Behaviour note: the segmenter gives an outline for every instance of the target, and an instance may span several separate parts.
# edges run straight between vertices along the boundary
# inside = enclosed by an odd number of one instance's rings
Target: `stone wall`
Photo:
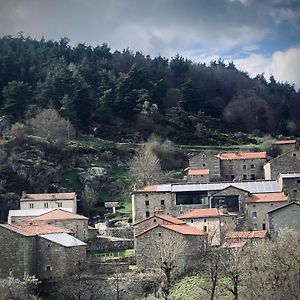
[[[246,159],[244,160],[221,160],[220,163],[221,177],[225,180],[247,180],[264,179],[264,173],[263,166],[267,160],[263,159]]]
[[[290,202],[291,201],[300,201],[300,177],[296,178],[283,178],[282,181],[282,189],[286,192],[288,192]]]
[[[97,238],[87,242],[88,245],[87,250],[90,251],[107,251],[132,249],[134,248],[134,244],[133,239],[120,239],[116,240],[109,237],[97,237]]]
[[[209,153],[205,153],[203,152],[189,159],[189,165],[191,168],[204,169],[209,169],[210,171],[210,175],[209,173],[210,178],[219,178],[220,176],[220,162],[219,158],[216,157],[215,154]]]
[[[107,227],[106,229],[102,229],[104,230],[99,229],[99,233],[102,235],[113,237],[115,237],[127,239],[133,239],[133,228],[132,226],[129,226],[125,227]]]
[[[129,271],[129,263],[127,262],[99,262],[92,260],[88,260],[87,263],[87,270],[90,272],[97,274],[109,274],[120,273],[124,273]]]
[[[36,263],[35,259],[36,253],[36,242],[35,237],[29,236],[24,236],[0,226],[0,237],[1,235],[0,250],[1,255],[0,258],[0,277],[7,277],[11,270],[13,275],[18,278],[22,278],[25,272],[30,275],[34,275],[36,271]]]

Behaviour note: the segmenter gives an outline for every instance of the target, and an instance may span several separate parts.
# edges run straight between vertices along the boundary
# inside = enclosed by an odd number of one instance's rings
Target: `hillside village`
[[[70,294],[75,291],[74,299],[135,299],[142,295],[161,293],[163,299],[168,299],[171,286],[174,282],[174,278],[195,272],[203,267],[203,263],[209,261],[209,254],[219,250],[222,257],[228,257],[246,249],[255,249],[256,242],[268,240],[274,241],[286,230],[300,232],[300,150],[296,140],[281,140],[274,143],[283,153],[272,159],[268,159],[266,152],[227,152],[222,153],[202,152],[190,158],[184,179],[175,183],[164,183],[137,188],[132,191],[132,223],[121,226],[111,226],[110,222],[92,224],[92,219],[78,214],[76,193],[52,193],[30,194],[24,192],[19,202],[19,210],[10,210],[7,224],[0,224],[0,242],[0,278],[6,278],[10,275],[20,279],[26,274],[33,275],[41,281],[40,291],[55,291],[57,297],[63,297],[63,288]],[[134,254],[129,256],[116,259],[106,258],[103,253],[119,252],[134,248]],[[126,294],[127,284],[131,284],[130,293]],[[115,210],[115,206],[108,202],[108,206]],[[97,288],[97,296],[90,293]],[[66,284],[67,278],[74,278]],[[152,274],[153,269],[160,270]],[[114,282],[119,282],[116,289]]]

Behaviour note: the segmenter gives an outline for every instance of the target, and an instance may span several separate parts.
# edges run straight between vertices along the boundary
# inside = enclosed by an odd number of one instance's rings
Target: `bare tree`
[[[150,150],[143,146],[141,150],[137,154],[129,163],[129,175],[134,185],[138,188],[149,185],[162,182],[164,180],[164,176],[162,171],[158,157]]]
[[[45,109],[38,114],[33,118],[28,121],[31,127],[33,134],[40,137],[45,138],[48,142],[53,143],[59,145],[63,145],[67,143],[70,139],[74,138],[75,134],[75,130],[71,123],[67,120],[61,117],[57,111],[53,109]]]

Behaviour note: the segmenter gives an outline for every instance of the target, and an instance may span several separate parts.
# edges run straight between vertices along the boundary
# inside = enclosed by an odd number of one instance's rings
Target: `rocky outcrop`
[[[82,172],[78,173],[78,178],[82,185],[86,186],[89,188],[93,189],[94,191],[98,191],[101,185],[109,180],[109,175],[108,171],[104,168],[98,167],[92,167],[86,170],[86,172]]]
[[[10,132],[10,129],[11,125],[9,119],[5,116],[1,116],[0,119],[0,135],[3,136],[9,136]]]

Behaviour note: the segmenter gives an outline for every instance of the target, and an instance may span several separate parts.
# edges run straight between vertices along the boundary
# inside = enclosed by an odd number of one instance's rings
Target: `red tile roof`
[[[18,225],[19,226],[15,225],[2,224],[1,226],[6,228],[17,233],[21,234],[25,236],[33,236],[42,234],[61,233],[70,233],[70,231],[66,229],[51,225],[46,224]]]
[[[259,231],[238,231],[228,232],[226,235],[226,240],[229,239],[245,239],[262,238],[266,238],[267,236],[267,231],[263,230]]]
[[[249,203],[257,203],[274,202],[287,202],[288,198],[288,196],[285,196],[283,192],[275,192],[273,193],[265,193],[251,194],[247,200],[244,202]]]
[[[148,185],[150,186],[146,186],[142,188],[135,190],[138,192],[156,192],[157,188],[157,185]]]
[[[243,152],[239,152],[235,153],[222,153],[217,156],[218,158],[219,156],[220,160],[238,160],[255,159],[266,159],[267,157],[266,152],[247,152],[241,153]]]
[[[31,219],[30,221],[34,222],[37,221],[41,221],[60,220],[88,220],[88,218],[84,216],[80,215],[67,211],[60,209],[55,209],[55,210],[45,213],[37,217]]]
[[[180,215],[176,217],[179,219],[188,219],[207,218],[217,218],[220,216],[228,216],[230,217],[238,215],[235,213],[225,213],[221,210],[219,210],[216,208],[208,208],[206,209],[195,209]]]
[[[207,233],[198,229],[193,227],[186,224],[177,225],[173,224],[158,224],[142,232],[135,236],[137,237],[146,233],[156,228],[164,228],[168,230],[176,232],[183,235],[201,236],[205,236]]]
[[[74,200],[75,196],[76,198],[76,194],[75,192],[71,192],[69,193],[55,193],[31,194],[27,194],[23,195],[20,201],[47,201],[68,200]]]
[[[296,140],[280,140],[278,141],[273,142],[275,143],[271,143],[274,145],[281,145],[292,144],[296,144]]]
[[[134,225],[134,226],[138,224],[142,223],[150,219],[158,218],[164,221],[168,222],[172,224],[178,225],[182,224],[186,224],[185,222],[174,217],[170,215],[162,214],[156,214],[154,215],[149,217],[138,222],[132,225]]]
[[[191,176],[196,175],[209,175],[209,169],[189,169],[187,175]]]

